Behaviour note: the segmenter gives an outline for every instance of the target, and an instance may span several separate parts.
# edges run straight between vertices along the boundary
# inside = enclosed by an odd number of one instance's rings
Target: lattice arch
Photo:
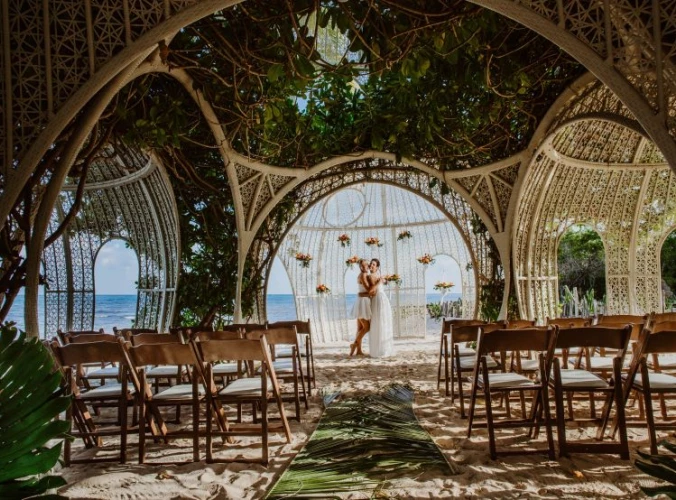
[[[169,326],[174,311],[180,247],[179,241],[177,208],[170,183],[157,158],[117,141],[105,147],[100,156],[89,168],[81,210],[62,237],[44,251],[43,258],[46,282],[45,293],[45,333],[52,333],[59,329],[92,329],[95,315],[95,297],[94,266],[97,253],[104,244],[115,238],[124,239],[135,251],[139,260],[138,295],[135,325],[142,327],[158,327],[163,330]],[[52,232],[57,227],[74,202],[76,186],[65,185],[50,223]]]
[[[675,177],[656,146],[644,136],[623,107],[607,88],[597,83],[591,83],[561,109],[528,169],[520,199],[517,220],[514,227],[513,258],[516,272],[517,290],[522,316],[542,318],[555,315],[559,296],[558,284],[557,251],[560,237],[572,224],[588,224],[602,236],[606,250],[606,272],[607,312],[639,314],[662,309],[659,261],[661,241],[676,225]]]
[[[273,257],[279,250],[279,246],[284,237],[303,214],[319,201],[339,190],[350,186],[368,183],[384,183],[403,188],[418,195],[441,211],[456,228],[459,236],[469,252],[471,266],[475,273],[475,282],[480,284],[491,272],[486,239],[472,230],[472,221],[478,218],[477,214],[466,200],[454,190],[442,187],[443,182],[429,173],[411,167],[376,158],[357,162],[340,164],[322,171],[300,185],[287,195],[287,200],[292,200],[293,206],[289,217],[281,220],[273,210],[260,229],[250,254],[259,265],[266,263],[267,269],[263,276],[269,276]],[[265,283],[258,294],[257,313],[260,320],[265,318]],[[476,299],[474,308],[479,307]]]

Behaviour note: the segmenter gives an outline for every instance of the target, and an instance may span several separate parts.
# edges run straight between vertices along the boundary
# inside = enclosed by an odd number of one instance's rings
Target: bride
[[[369,335],[369,352],[371,357],[385,357],[393,355],[393,335],[392,312],[390,302],[383,289],[383,282],[380,272],[380,260],[373,258],[370,263],[370,271],[369,280],[371,284],[370,293],[375,292],[371,300],[371,319]]]

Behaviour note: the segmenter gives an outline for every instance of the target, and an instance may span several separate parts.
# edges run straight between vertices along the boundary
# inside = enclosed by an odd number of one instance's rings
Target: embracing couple
[[[388,298],[383,289],[383,280],[380,274],[380,261],[374,258],[370,262],[365,259],[359,261],[360,271],[357,280],[359,288],[359,293],[352,310],[352,317],[357,319],[357,335],[354,343],[350,345],[350,356],[357,355],[363,355],[362,348],[362,339],[369,332],[369,353],[371,357],[384,357],[392,355],[393,343],[392,309]]]

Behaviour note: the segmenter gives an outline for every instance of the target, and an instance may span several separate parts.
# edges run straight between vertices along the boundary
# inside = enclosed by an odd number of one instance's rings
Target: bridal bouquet
[[[435,260],[430,254],[426,253],[422,256],[417,258],[418,262],[419,262],[424,265],[434,264]]]
[[[399,275],[395,273],[396,274],[391,274],[383,276],[384,284],[387,285],[393,283],[398,286],[400,286],[402,281],[400,276]]]
[[[351,238],[346,234],[345,233],[340,235],[337,239],[338,242],[340,242],[341,246],[344,247],[350,246],[351,242]]]
[[[316,292],[321,295],[330,293],[330,289],[327,285],[323,284],[319,284],[316,288]]]
[[[300,263],[301,267],[306,268],[308,268],[313,257],[309,254],[298,252],[295,255],[295,259]]]
[[[373,246],[382,247],[383,245],[377,237],[369,237],[365,239],[365,241],[366,245],[371,246]]]

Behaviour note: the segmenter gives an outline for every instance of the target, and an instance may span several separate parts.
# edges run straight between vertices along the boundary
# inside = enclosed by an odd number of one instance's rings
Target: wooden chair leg
[[[486,403],[485,408],[487,425],[489,437],[489,446],[491,459],[496,460],[497,458],[497,451],[495,439],[495,431],[494,429],[490,389],[488,381],[488,373],[484,372],[483,376],[484,382],[484,395]]]
[[[641,364],[642,380],[642,391],[645,408],[646,419],[650,441],[650,446],[651,454],[655,455],[658,454],[657,441],[652,400],[649,382],[647,365],[642,362]],[[621,427],[619,432],[622,432]]]
[[[443,338],[443,354],[444,360],[445,378],[444,377],[445,384],[445,394],[447,397],[450,395],[450,391],[449,384],[450,386],[449,354],[448,337],[444,335]]]
[[[472,426],[474,421],[476,401],[477,391],[478,390],[476,380],[478,378],[475,373],[473,380],[471,388],[471,394],[469,412],[468,418],[467,435],[468,438],[471,437]]]
[[[438,356],[438,360],[437,381],[437,390],[441,389],[440,388],[441,382],[442,363],[443,343],[444,334],[442,333],[440,338],[440,342]]]
[[[614,377],[616,382],[614,388],[614,395],[616,410],[618,417],[618,421],[620,436],[620,458],[624,460],[629,460],[629,450],[627,432],[623,390],[621,380],[621,372],[622,368],[620,360],[616,358],[614,361]]]
[[[557,436],[559,444],[559,456],[567,456],[566,435],[564,406],[563,403],[563,391],[561,387],[561,383],[560,367],[558,363],[558,358],[554,358],[555,396],[556,416],[557,432]]]

